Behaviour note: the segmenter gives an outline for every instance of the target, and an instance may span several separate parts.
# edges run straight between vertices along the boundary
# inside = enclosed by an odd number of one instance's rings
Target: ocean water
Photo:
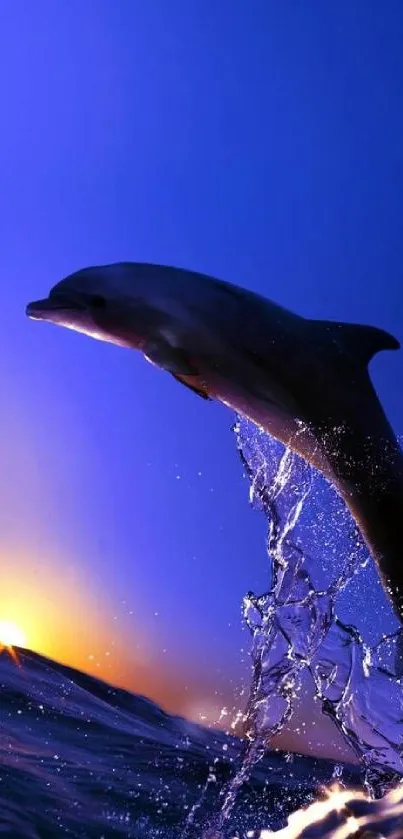
[[[220,795],[242,763],[241,741],[222,732],[204,729],[181,718],[169,716],[149,700],[112,687],[96,679],[30,652],[19,651],[19,666],[5,650],[0,655],[0,836],[4,839],[51,839],[58,837],[82,839],[200,839],[221,807]],[[284,826],[288,813],[314,800],[318,786],[333,783],[335,768],[330,761],[270,753],[255,769],[239,794],[225,826],[224,836],[245,836],[249,829]],[[356,768],[345,767],[345,783],[357,784]]]
[[[244,740],[166,714],[150,700],[111,687],[96,679],[26,651],[20,651],[18,664],[6,650],[0,654],[0,836],[9,839],[108,839],[114,837],[146,839],[261,839],[278,834],[279,839],[383,839],[403,839],[403,689],[396,671],[396,647],[403,641],[363,542],[343,504],[327,483],[300,459],[242,419],[235,427],[236,443],[250,487],[250,502],[266,516],[268,531],[268,591],[244,595],[244,617],[251,634],[253,676],[245,716]],[[292,717],[303,678],[307,673],[312,677],[318,702],[358,757],[359,767],[271,751],[272,739]]]

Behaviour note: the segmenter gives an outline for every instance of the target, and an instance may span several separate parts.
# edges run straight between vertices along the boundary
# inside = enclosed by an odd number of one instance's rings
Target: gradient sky
[[[137,355],[55,327],[29,322],[23,314],[27,301],[44,295],[59,278],[86,265],[123,260],[161,261],[203,271],[256,290],[303,315],[376,324],[403,338],[403,7],[400,0],[291,1],[133,0],[15,0],[1,3],[0,259],[1,293],[0,369],[1,426],[0,447],[0,619],[12,619],[25,629],[29,646],[159,699],[166,707],[194,715],[233,700],[247,671],[248,634],[241,627],[240,604],[247,590],[263,591],[267,584],[264,520],[248,507],[248,492],[230,430],[233,417],[223,406],[207,405]],[[374,380],[396,432],[403,433],[403,353],[383,353],[371,365]]]

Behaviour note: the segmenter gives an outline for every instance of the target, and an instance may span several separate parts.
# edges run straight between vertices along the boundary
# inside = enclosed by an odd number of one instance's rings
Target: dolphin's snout
[[[26,310],[26,314],[29,318],[36,319],[40,319],[48,313],[56,308],[55,303],[49,298],[45,299],[31,302],[27,304]]]
[[[52,313],[56,314],[66,311],[78,311],[86,308],[84,304],[76,300],[69,299],[67,295],[60,296],[52,295],[48,297],[49,298],[31,302],[26,306],[26,315],[32,319],[42,320],[40,319],[50,320]]]

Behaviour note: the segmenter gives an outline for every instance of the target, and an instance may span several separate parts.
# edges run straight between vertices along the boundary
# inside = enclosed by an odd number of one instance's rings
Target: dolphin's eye
[[[106,305],[106,300],[103,296],[99,295],[92,295],[90,299],[90,303],[92,308],[101,309],[99,308],[104,308]]]

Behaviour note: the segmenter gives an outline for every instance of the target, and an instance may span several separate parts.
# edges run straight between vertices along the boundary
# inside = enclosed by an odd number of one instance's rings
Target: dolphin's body
[[[403,608],[403,455],[373,388],[367,368],[372,356],[380,350],[400,348],[397,339],[375,327],[305,319],[253,293],[201,274],[180,269],[141,263],[121,263],[80,270],[53,287],[47,299],[28,304],[27,313],[30,318],[49,321],[112,343],[140,350],[149,361],[164,369],[202,397],[216,399],[244,415],[313,464],[336,486],[356,521],[379,568],[381,576],[399,618]]]

